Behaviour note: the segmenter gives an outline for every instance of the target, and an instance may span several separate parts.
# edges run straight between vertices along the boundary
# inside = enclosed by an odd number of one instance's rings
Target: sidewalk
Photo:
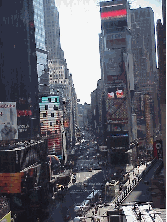
[[[98,220],[94,220],[97,221],[106,222],[108,221],[107,217],[101,217],[103,216],[107,216],[106,213],[109,209],[112,210],[114,210],[115,206],[115,202],[120,201],[118,202],[123,202],[120,200],[123,200],[132,192],[134,187],[137,185],[138,181],[139,179],[140,181],[140,176],[142,173],[146,168],[146,164],[142,165],[141,165],[135,168],[129,172],[129,180],[125,183],[123,187],[127,187],[126,190],[120,192],[118,196],[116,198],[109,202],[107,203],[111,206],[103,206],[102,208],[98,208],[97,215]],[[93,215],[92,211],[95,211],[94,207],[87,212],[85,216],[88,217],[92,217]],[[86,221],[87,222],[91,222],[94,221],[90,218],[87,218]],[[127,193],[125,196],[125,192],[127,191]],[[136,184],[135,186],[135,182],[136,180]],[[146,163],[149,164],[150,162]],[[95,217],[96,219],[96,216]]]

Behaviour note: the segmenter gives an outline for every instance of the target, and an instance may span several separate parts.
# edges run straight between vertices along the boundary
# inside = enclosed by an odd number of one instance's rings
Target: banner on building
[[[17,119],[16,103],[17,102],[0,102],[0,140],[7,140],[18,139]]]

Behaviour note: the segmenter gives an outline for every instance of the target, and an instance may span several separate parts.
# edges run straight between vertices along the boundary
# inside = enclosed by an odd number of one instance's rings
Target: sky
[[[59,13],[60,37],[61,48],[63,49],[65,58],[67,63],[67,67],[72,75],[73,81],[77,96],[81,104],[87,103],[90,104],[91,102],[91,92],[96,89],[97,85],[97,81],[101,78],[100,61],[99,48],[99,34],[101,30],[100,10],[99,1],[95,0],[55,0],[55,5],[57,6]],[[131,0],[131,8],[146,7],[152,7],[154,14],[154,20],[156,23],[157,19],[162,19],[162,0]]]

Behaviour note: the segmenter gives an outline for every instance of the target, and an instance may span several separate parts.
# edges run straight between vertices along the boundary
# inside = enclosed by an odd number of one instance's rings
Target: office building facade
[[[18,114],[17,118],[17,122],[18,128],[22,128],[18,135],[18,139],[26,139],[31,138],[36,136],[40,133],[39,116],[38,91],[38,81],[37,68],[36,53],[35,38],[34,17],[33,0],[14,1],[10,2],[10,7],[8,2],[4,0],[0,4],[0,18],[1,28],[0,65],[0,77],[1,81],[0,83],[0,87],[3,93],[1,93],[0,98],[0,102],[16,102],[16,106]],[[23,110],[27,112],[19,112]]]
[[[130,96],[129,91],[134,90],[132,81],[134,77],[129,75],[133,75],[133,70],[129,70],[129,67],[133,67],[132,60],[131,52],[131,48],[130,17],[130,11],[129,6],[127,1],[108,1],[104,2],[100,2],[101,24],[101,34],[99,35],[101,66],[101,78],[103,82],[103,89],[105,93],[105,100],[108,136],[114,135],[117,131],[126,132],[131,130],[130,118],[129,113],[131,113],[130,107],[127,106],[130,102]]]
[[[39,91],[43,90],[42,89],[42,87],[40,87],[41,82],[41,78],[48,72],[48,54],[46,50],[45,41],[46,40],[45,35],[44,16],[44,9],[43,0],[33,0],[34,14],[35,35],[36,50],[37,62],[37,69],[38,77]]]
[[[53,0],[43,0],[44,6],[44,20],[45,28],[46,44],[46,48],[48,52],[48,59],[50,60],[54,60],[58,58],[64,60],[64,53],[62,49],[61,48],[60,40],[60,36],[59,17],[59,13],[56,6],[55,5],[55,1]]]
[[[144,139],[146,147],[152,147],[153,143],[153,136],[154,132],[159,126],[157,119],[158,115],[157,107],[158,105],[157,89],[158,81],[158,77],[156,68],[155,39],[154,14],[153,10],[149,7],[145,8],[130,9],[131,12],[132,44],[132,49],[134,68],[134,79],[135,91],[133,101],[134,112],[136,113],[138,132],[138,138]]]

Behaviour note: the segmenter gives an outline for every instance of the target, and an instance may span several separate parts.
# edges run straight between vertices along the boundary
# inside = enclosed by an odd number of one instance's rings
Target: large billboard
[[[126,47],[126,33],[124,32],[119,32],[115,33],[111,33],[106,35],[106,48],[109,50],[113,50],[111,49]]]
[[[121,49],[114,49],[116,50],[106,51],[104,53],[104,69],[105,75],[109,75],[114,76],[119,75],[121,74],[122,60],[122,54]]]
[[[100,6],[101,18],[103,20],[109,20],[121,18],[126,18],[127,16],[126,1],[109,1],[105,2],[100,2]]]
[[[7,140],[18,139],[17,119],[16,103],[17,102],[0,102],[0,140]]]
[[[116,124],[120,123],[121,124],[126,124],[128,123],[127,106],[127,102],[126,98],[122,99],[118,98],[116,99],[112,99],[108,98],[106,101],[107,119],[108,123],[112,123]]]

